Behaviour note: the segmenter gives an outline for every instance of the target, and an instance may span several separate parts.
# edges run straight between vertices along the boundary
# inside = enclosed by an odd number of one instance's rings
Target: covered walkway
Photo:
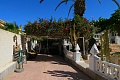
[[[28,63],[26,64],[24,64],[24,71],[20,73],[15,73],[15,72],[7,77],[6,80],[93,80],[82,72],[72,65],[66,62],[65,61],[63,58],[57,55],[52,55],[42,54],[38,54],[38,56],[36,58],[26,62]]]

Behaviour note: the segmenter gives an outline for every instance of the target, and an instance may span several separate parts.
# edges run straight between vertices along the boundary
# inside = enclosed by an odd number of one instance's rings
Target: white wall
[[[12,33],[4,30],[0,29],[0,68],[3,67],[9,63],[12,62],[13,58],[13,45],[15,45],[15,42],[13,40],[13,36],[16,35],[17,37],[18,44],[21,44],[21,36],[17,34]]]

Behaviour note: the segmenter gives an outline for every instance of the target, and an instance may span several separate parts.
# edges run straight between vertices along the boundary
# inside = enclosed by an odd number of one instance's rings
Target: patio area
[[[20,73],[17,73],[15,72],[7,77],[6,78],[5,80],[94,80],[92,79],[81,71],[69,63],[67,62],[65,62],[64,58],[60,57],[62,56],[54,55],[40,54],[39,53],[35,59],[30,59],[32,60],[27,61],[27,64],[24,64],[24,71]]]

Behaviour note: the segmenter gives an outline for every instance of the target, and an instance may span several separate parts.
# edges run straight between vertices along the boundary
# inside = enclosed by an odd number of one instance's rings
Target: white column
[[[67,44],[67,40],[65,39],[64,39],[63,44],[65,46],[69,45]]]
[[[89,58],[89,68],[94,71],[96,70],[96,60],[98,60],[99,59],[97,55],[95,55],[99,53],[99,51],[96,45],[97,44],[94,44],[90,51],[91,55],[92,54]]]
[[[79,52],[80,48],[78,44],[77,44],[75,48],[76,52],[74,54],[74,58],[75,62],[79,63],[77,62],[83,62],[82,55],[81,57],[81,52]]]

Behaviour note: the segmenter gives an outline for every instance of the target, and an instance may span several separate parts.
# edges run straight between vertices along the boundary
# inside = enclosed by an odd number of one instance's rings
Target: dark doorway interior
[[[60,48],[59,50],[60,44],[61,39],[43,39],[45,40],[41,41],[41,49],[40,54],[46,54],[59,55],[60,53]]]
[[[83,46],[84,48],[83,42],[83,38],[79,38],[77,42],[80,48],[80,50],[83,54],[83,49],[84,51]]]

